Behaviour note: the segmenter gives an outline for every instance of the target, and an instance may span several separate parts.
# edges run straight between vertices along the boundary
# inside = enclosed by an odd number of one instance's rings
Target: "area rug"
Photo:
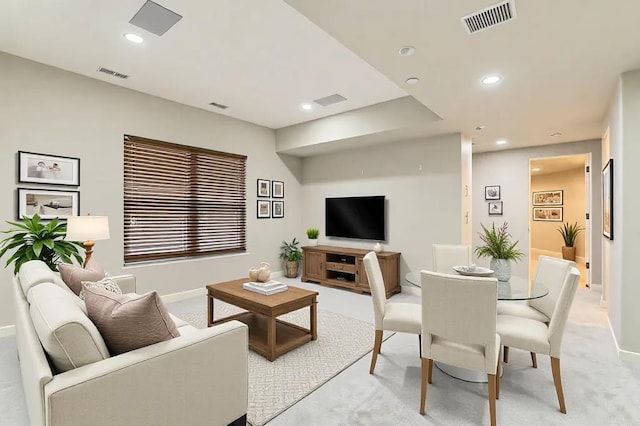
[[[263,425],[348,367],[372,350],[375,329],[372,324],[328,311],[318,310],[318,339],[293,350],[271,362],[249,350],[249,397],[247,418],[249,423],[254,426]],[[309,324],[309,309],[305,308],[279,317],[281,319],[308,328]],[[177,313],[177,316],[199,328],[206,328],[206,312]],[[234,306],[215,300],[215,319],[225,317],[244,311]],[[384,338],[390,337],[394,333],[385,333]]]

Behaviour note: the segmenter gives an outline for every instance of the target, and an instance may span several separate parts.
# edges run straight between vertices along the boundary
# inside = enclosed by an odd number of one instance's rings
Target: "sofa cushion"
[[[109,276],[105,276],[104,278],[98,281],[82,281],[82,288],[78,296],[82,300],[84,300],[84,293],[86,288],[98,288],[117,294],[123,294],[117,282],[113,278]]]
[[[58,275],[53,271],[43,262],[39,260],[32,260],[22,264],[18,273],[18,277],[22,288],[23,293],[26,297],[32,287],[45,282],[53,282],[54,278]]]
[[[78,303],[78,298],[70,292],[52,283],[43,283],[32,288],[29,293],[30,312],[34,327],[41,343],[57,371],[62,372],[108,358],[109,354],[107,347],[98,330],[82,310]]]
[[[58,264],[58,268],[62,279],[71,290],[78,296],[82,288],[82,281],[92,281],[94,282],[102,279],[105,275],[104,269],[94,260],[90,259],[85,268],[79,265],[77,265],[62,263]]]
[[[116,355],[163,341],[179,336],[180,334],[176,326],[158,295],[155,291],[143,295],[131,294],[118,295],[98,288],[86,288],[85,293],[85,302],[89,316],[100,332],[111,354]]]

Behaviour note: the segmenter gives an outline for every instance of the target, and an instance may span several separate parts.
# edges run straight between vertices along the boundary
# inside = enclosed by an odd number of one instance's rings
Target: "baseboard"
[[[10,325],[6,326],[0,327],[0,337],[4,337],[11,336],[15,334],[15,325]]]
[[[179,301],[191,298],[202,296],[206,296],[207,292],[205,287],[199,288],[182,292],[174,293],[160,296],[164,303],[170,303]]]
[[[611,334],[613,338],[616,349],[618,354],[618,358],[622,360],[630,361],[635,362],[640,362],[640,353],[633,352],[624,350],[619,347],[616,336],[613,329],[609,318],[607,314],[607,322],[609,326]]]
[[[531,248],[530,252],[531,254],[542,255],[559,258],[562,258],[562,252],[556,252],[549,250],[545,250],[541,249]],[[586,258],[581,256],[576,256],[576,263],[586,263]]]

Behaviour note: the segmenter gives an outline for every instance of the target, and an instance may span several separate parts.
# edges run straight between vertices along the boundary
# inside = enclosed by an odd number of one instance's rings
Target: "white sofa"
[[[248,331],[245,325],[235,320],[206,329],[198,329],[174,317],[180,332],[179,337],[115,356],[99,360],[56,374],[39,338],[47,333],[43,329],[64,317],[67,325],[61,329],[68,334],[81,324],[86,328],[88,318],[82,301],[68,289],[57,274],[51,271],[41,261],[32,261],[24,264],[14,280],[14,293],[16,316],[16,337],[24,390],[31,425],[65,425],[245,425],[248,400]],[[31,293],[36,286],[46,286],[64,300],[46,308],[44,316],[33,300],[45,287]],[[135,292],[135,277],[128,275],[115,278],[124,293]],[[70,356],[82,356],[77,346],[69,349]],[[50,286],[59,286],[66,290],[62,293]],[[48,336],[55,344],[56,332]],[[37,300],[38,307],[47,301]]]

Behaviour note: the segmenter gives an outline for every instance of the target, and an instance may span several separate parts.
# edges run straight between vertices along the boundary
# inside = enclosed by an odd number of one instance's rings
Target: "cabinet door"
[[[305,253],[304,258],[304,264],[303,275],[305,279],[324,279],[324,253],[314,251],[310,251]]]
[[[364,289],[370,293],[370,288],[364,265],[363,258],[358,258],[356,262],[357,262],[357,278],[356,283],[357,287]],[[383,278],[385,275],[386,263],[386,259],[377,258],[382,272]],[[385,288],[387,285],[385,282]]]

